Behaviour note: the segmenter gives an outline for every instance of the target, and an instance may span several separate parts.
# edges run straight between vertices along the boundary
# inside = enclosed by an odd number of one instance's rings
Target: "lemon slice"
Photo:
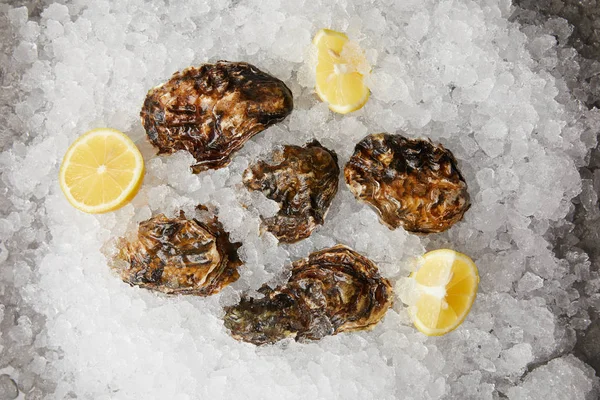
[[[317,49],[318,59],[316,69],[316,92],[323,102],[327,102],[331,110],[338,113],[345,114],[359,109],[364,106],[369,97],[369,90],[363,81],[363,74],[358,70],[365,70],[366,60],[362,51],[356,46],[350,46],[348,37],[343,33],[327,29],[322,29],[314,36],[313,43]]]
[[[81,136],[70,146],[65,155],[62,162],[59,175],[59,180],[61,188],[68,200],[75,208],[88,213],[102,213],[118,209],[127,203],[135,196],[141,184],[144,172],[144,163],[143,158],[137,147],[129,137],[117,130],[106,128],[100,128],[88,132]]]
[[[443,335],[457,328],[467,316],[476,297],[479,281],[478,269],[475,264],[468,256],[450,249],[441,249],[426,253],[420,261],[421,266],[409,279],[414,280],[412,287],[415,292],[414,297],[414,304],[409,309],[414,324],[417,329],[428,336],[438,336]]]

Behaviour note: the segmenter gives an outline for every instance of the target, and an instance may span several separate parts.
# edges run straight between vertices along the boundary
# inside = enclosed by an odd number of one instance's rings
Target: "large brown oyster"
[[[293,264],[292,275],[287,283],[274,289],[265,285],[259,291],[265,296],[261,299],[243,298],[238,305],[227,307],[224,322],[233,338],[259,345],[276,342],[288,337],[317,340],[327,335],[334,335],[341,332],[369,329],[379,322],[392,303],[392,289],[388,280],[380,276],[377,268],[370,260],[345,246],[339,245],[332,248],[312,253],[308,258],[297,261]]]
[[[315,228],[322,224],[331,203],[338,189],[339,175],[340,171],[337,162],[337,156],[334,152],[323,147],[318,141],[314,140],[303,147],[287,145],[273,152],[271,162],[259,161],[244,171],[243,182],[251,190],[259,190],[267,197],[279,203],[281,209],[276,216],[264,218],[263,223],[267,229],[275,235],[281,242],[292,243],[309,237]]]
[[[209,213],[204,207],[197,215],[203,220],[187,219],[182,210],[179,217],[169,218],[162,214],[157,215],[139,224],[137,236],[134,240],[129,241],[122,239],[119,245],[120,251],[113,266],[126,283],[169,294],[190,294],[202,296],[212,295],[239,278],[237,267],[242,264],[236,253],[241,244],[229,242],[229,237],[215,216]]]
[[[198,67],[191,67],[177,73],[167,82],[152,89],[148,93],[141,112],[141,119],[150,142],[159,149],[158,154],[169,154],[181,150],[188,150],[198,162],[191,167],[195,174],[204,170],[224,167],[230,162],[232,154],[238,150],[253,136],[270,126],[282,120],[292,111],[293,105],[292,93],[282,81],[260,70],[249,63],[219,61],[214,64],[205,64]]]
[[[466,182],[457,167],[457,163],[452,153],[440,145],[434,145],[429,140],[415,139],[408,139],[402,136],[381,133],[369,135],[356,145],[354,153],[346,165],[344,172],[346,183],[357,198],[368,203],[376,209],[382,222],[391,229],[402,227],[408,231],[420,233],[431,233],[444,231],[463,218],[464,214],[471,205]]]

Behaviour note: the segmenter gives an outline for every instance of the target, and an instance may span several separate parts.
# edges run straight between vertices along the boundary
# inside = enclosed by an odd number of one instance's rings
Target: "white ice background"
[[[20,386],[22,398],[135,399],[418,399],[582,399],[594,395],[598,383],[591,368],[570,355],[576,333],[589,325],[588,306],[575,286],[597,293],[600,283],[585,255],[572,251],[557,259],[548,232],[571,229],[565,221],[582,186],[578,170],[596,139],[600,116],[572,99],[565,82],[577,72],[576,51],[564,46],[571,28],[559,19],[543,27],[523,27],[508,21],[513,9],[509,0],[337,0],[251,0],[229,1],[179,0],[75,0],[46,7],[39,18],[29,18],[27,9],[0,5],[9,51],[2,58],[16,82],[1,95],[13,111],[2,120],[20,134],[0,156],[2,187],[0,230],[1,293],[12,293],[11,330],[0,338],[0,351],[17,366],[8,372]],[[480,290],[473,309],[461,327],[442,338],[428,338],[415,330],[399,300],[373,331],[342,334],[311,343],[286,342],[260,348],[233,340],[222,326],[223,305],[234,304],[242,293],[284,280],[289,262],[335,243],[347,244],[377,262],[382,274],[394,282],[410,273],[413,258],[428,250],[447,246],[472,256],[481,271]],[[292,246],[280,246],[271,234],[259,235],[259,213],[273,213],[272,204],[241,186],[241,173],[252,162],[281,143],[302,144],[314,138],[338,153],[341,168],[364,135],[378,132],[403,133],[410,137],[426,137],[452,150],[467,181],[473,205],[462,221],[445,233],[421,237],[384,227],[370,208],[357,202],[342,182],[326,221],[310,238]],[[225,169],[192,175],[188,168],[194,160],[187,153],[158,158],[146,139],[138,115],[147,91],[183,68],[220,59],[249,62],[285,81],[294,94],[295,108],[290,117],[253,138]],[[235,240],[243,241],[241,279],[211,298],[169,297],[126,285],[106,267],[112,241],[155,213],[170,212],[207,202],[218,207],[220,219]],[[72,141],[87,130],[104,126],[120,129],[134,139],[144,154],[147,170],[143,187],[133,202],[116,212],[98,216],[82,214],[68,204],[56,181],[61,158]],[[374,68],[368,81],[373,94],[364,108],[347,116],[334,115],[315,96],[308,61],[311,37],[323,26],[347,32],[365,51]]]

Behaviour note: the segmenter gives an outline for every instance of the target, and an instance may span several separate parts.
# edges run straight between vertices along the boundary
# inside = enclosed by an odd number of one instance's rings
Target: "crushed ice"
[[[590,261],[575,249],[558,260],[547,233],[554,229],[573,229],[564,221],[573,208],[571,201],[580,191],[584,208],[592,210],[597,200],[595,175],[581,183],[577,168],[583,166],[590,147],[595,147],[600,115],[583,107],[569,95],[568,86],[579,68],[575,51],[563,46],[571,28],[560,21],[541,27],[522,27],[508,20],[513,8],[507,0],[468,1],[266,1],[226,2],[194,0],[154,1],[152,6],[141,0],[73,0],[68,5],[50,4],[36,17],[23,8],[0,4],[0,25],[3,73],[1,131],[0,234],[1,288],[0,385],[8,396],[17,395],[15,386],[31,400],[47,394],[52,398],[136,399],[169,398],[261,399],[398,398],[546,399],[591,396],[599,385],[590,368],[570,355],[576,332],[589,326],[588,302],[575,287],[586,281],[587,296],[598,292],[600,279],[590,271]],[[426,250],[447,246],[472,256],[481,271],[480,293],[468,318],[458,330],[440,338],[426,338],[412,327],[400,300],[373,331],[339,335],[308,344],[288,343],[260,348],[237,342],[227,335],[220,319],[223,306],[237,302],[241,291],[253,292],[264,283],[274,285],[287,278],[285,266],[292,260],[337,243],[345,243],[374,260],[385,276],[395,281],[411,271],[411,261]],[[463,221],[446,233],[422,238],[382,226],[371,209],[356,202],[342,182],[325,224],[308,239],[292,246],[280,246],[270,233],[259,234],[260,216],[277,212],[272,203],[244,190],[240,175],[249,164],[282,143],[301,145],[314,138],[338,153],[342,166],[352,154],[354,144],[368,133],[403,130],[410,137],[428,137],[453,151],[469,185],[474,204]],[[285,81],[294,93],[296,108],[286,121],[253,138],[225,169],[194,175],[189,174],[190,156],[182,152],[162,159],[145,141],[138,114],[147,90],[184,67],[220,59],[247,61]],[[124,285],[106,266],[112,238],[125,234],[154,213],[190,210],[198,203],[212,203],[233,240],[243,241],[241,279],[213,298],[167,297]],[[141,148],[147,163],[145,183],[133,202],[115,213],[97,216],[85,215],[72,208],[61,194],[56,177],[62,154],[77,135],[100,125],[125,130]],[[362,46],[373,70],[368,80],[373,96],[362,110],[345,117],[331,114],[313,93],[313,79],[304,61],[311,57],[310,38],[322,26],[345,31]]]

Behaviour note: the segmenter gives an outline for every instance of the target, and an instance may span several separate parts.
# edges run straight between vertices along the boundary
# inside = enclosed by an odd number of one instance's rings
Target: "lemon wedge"
[[[369,90],[363,81],[363,74],[358,70],[365,70],[366,60],[362,51],[358,46],[352,46],[346,34],[328,29],[321,29],[314,37],[313,44],[317,49],[316,84],[316,92],[323,102],[327,102],[331,110],[338,113],[345,114],[363,108],[369,97]]]
[[[60,186],[69,202],[76,208],[87,213],[101,213],[115,210],[123,206],[133,198],[141,185],[144,173],[144,162],[141,153],[128,136],[117,130],[106,128],[100,128],[88,132],[78,138],[68,149],[63,159],[59,174],[59,180]]]
[[[450,249],[439,249],[425,254],[419,262],[420,268],[409,277],[412,294],[412,300],[409,305],[409,312],[416,328],[423,333],[429,336],[438,336],[443,335],[457,328],[464,320],[468,314],[476,297],[479,283],[479,277],[478,270],[474,262],[468,256]]]

